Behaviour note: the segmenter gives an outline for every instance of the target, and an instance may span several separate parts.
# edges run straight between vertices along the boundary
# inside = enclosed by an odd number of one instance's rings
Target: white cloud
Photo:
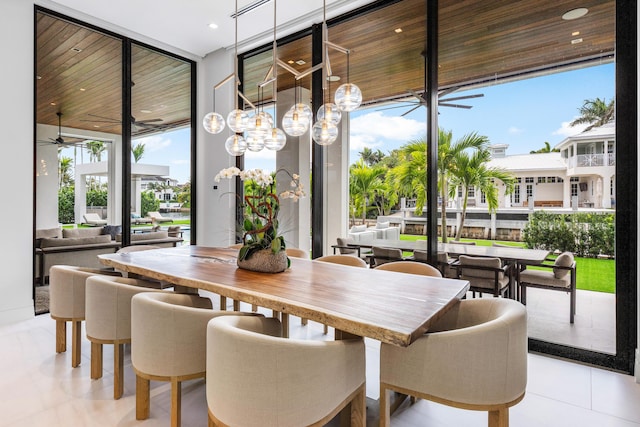
[[[510,126],[508,130],[508,133],[513,135],[520,134],[524,132],[524,130],[519,128],[515,126]]]
[[[551,133],[554,135],[558,135],[566,137],[572,136],[583,132],[588,125],[589,124],[579,124],[574,126],[570,126],[570,122],[562,122],[561,127],[553,132]]]
[[[171,139],[166,138],[160,135],[156,135],[138,139],[134,141],[132,145],[134,146],[141,143],[145,145],[145,151],[148,152],[160,151],[170,146],[172,143]]]
[[[425,122],[421,122],[411,119],[399,116],[392,117],[386,116],[381,112],[372,112],[351,119],[350,129],[351,133],[350,142],[350,150],[355,151],[361,150],[366,147],[375,149],[383,146],[386,141],[406,142],[424,136],[426,127]]]

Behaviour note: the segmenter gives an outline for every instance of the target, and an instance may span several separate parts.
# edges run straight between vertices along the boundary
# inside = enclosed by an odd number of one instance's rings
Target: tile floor
[[[54,321],[47,315],[0,328],[0,427],[169,426],[170,389],[167,383],[152,382],[150,419],[143,421],[135,421],[135,378],[132,372],[128,352],[125,361],[125,395],[118,401],[112,400],[112,350],[107,346],[104,353],[104,377],[98,380],[90,380],[90,344],[85,338],[82,343],[82,365],[74,370],[70,365],[70,351],[57,355],[54,350],[55,336]],[[613,427],[640,426],[640,385],[630,376],[538,355],[530,354],[527,394],[522,402],[511,409],[511,426],[522,427],[596,427],[606,426]],[[424,426],[437,427],[486,426],[486,413],[459,410],[425,401],[419,401],[412,406],[405,402],[392,417],[392,426]],[[206,401],[203,380],[195,380],[183,384],[183,426],[206,426]],[[378,370],[378,343],[367,339],[367,365],[368,425],[377,426]],[[291,337],[308,339],[331,339],[322,334],[322,325],[312,322],[307,326],[301,326],[298,318],[291,318]],[[215,306],[217,298],[213,296]]]

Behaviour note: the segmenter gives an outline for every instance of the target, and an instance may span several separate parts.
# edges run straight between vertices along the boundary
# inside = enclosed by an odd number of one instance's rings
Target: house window
[[[468,189],[468,194],[467,194],[469,198],[475,198],[475,190],[474,186],[470,186]]]
[[[545,183],[546,183],[546,177],[539,177],[537,178],[537,182],[538,184]]]
[[[531,183],[531,185],[534,181],[534,178],[532,177],[526,177],[525,179],[525,183]]]
[[[578,196],[578,183],[572,182],[571,185],[571,197],[575,197]]]
[[[556,177],[547,177],[547,183],[556,183]]]
[[[526,192],[527,200],[528,200],[533,197],[533,185],[531,184],[527,184],[526,187]]]
[[[520,202],[520,186],[519,182],[514,186],[513,201],[515,204],[519,204]],[[520,179],[521,178],[518,178],[518,182]]]
[[[481,191],[481,203],[485,204],[486,202],[486,193],[483,191]]]

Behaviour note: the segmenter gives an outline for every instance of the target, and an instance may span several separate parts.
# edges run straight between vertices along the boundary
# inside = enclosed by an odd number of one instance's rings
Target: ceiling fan
[[[145,120],[136,120],[136,118],[131,115],[131,124],[135,126],[156,129],[162,129],[164,126],[164,124],[154,124],[164,121],[160,118],[149,119]],[[88,113],[88,115],[94,119],[86,120],[81,120],[85,122],[102,123],[106,123],[113,126],[121,124],[120,120],[102,116],[94,114]]]
[[[44,143],[57,145],[62,146],[76,145],[82,142],[84,140],[77,138],[68,138],[66,139],[62,137],[61,123],[61,119],[63,114],[60,111],[55,114],[58,116],[58,134],[57,138],[50,138],[46,141],[37,141],[40,143]]]
[[[459,88],[451,88],[439,92],[438,97],[438,105],[440,106],[467,109],[471,109],[472,105],[461,104],[452,102],[455,101],[484,97],[484,94],[472,94],[446,98],[440,98],[440,96],[446,96]],[[391,106],[379,109],[376,111],[399,108],[408,107],[410,108],[408,110],[401,114],[401,116],[405,116],[422,106],[427,106],[427,101],[425,97],[426,91],[419,92],[409,89],[408,92],[418,100],[414,101],[398,101],[399,105]]]

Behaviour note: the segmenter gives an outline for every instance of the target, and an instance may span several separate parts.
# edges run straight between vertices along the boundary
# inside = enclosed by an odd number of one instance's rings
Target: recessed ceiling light
[[[327,80],[331,82],[335,82],[340,80],[340,77],[336,75],[332,75],[327,77]]]
[[[288,64],[293,64],[296,62],[293,60],[288,60],[288,62],[287,60]]]
[[[208,26],[209,28],[214,29],[218,29],[218,25],[214,23],[210,23]]]
[[[141,109],[140,112],[143,113],[148,114],[146,113],[150,113],[153,111],[146,109]]]
[[[83,92],[86,91],[86,90],[87,89],[83,88],[78,89]]]
[[[568,11],[562,15],[562,19],[565,20],[573,20],[581,17],[586,15],[588,13],[588,9],[586,8],[577,8],[572,10]]]
[[[42,77],[39,75],[37,75],[36,78],[38,80],[40,80]]]
[[[575,36],[576,36],[580,35],[580,31],[575,31],[570,35]]]
[[[98,125],[93,125],[94,128],[100,128],[100,126]]]
[[[403,32],[402,28],[397,28],[393,31],[396,33],[400,33]]]
[[[75,47],[73,48],[70,49],[70,50],[77,53],[82,52],[82,49]]]
[[[578,44],[583,42],[583,39],[582,38],[579,38],[571,40],[571,44]]]
[[[301,59],[298,60],[294,62],[298,65],[305,65],[306,63],[307,62]]]
[[[57,105],[55,102],[51,102],[50,105],[54,106]]]

